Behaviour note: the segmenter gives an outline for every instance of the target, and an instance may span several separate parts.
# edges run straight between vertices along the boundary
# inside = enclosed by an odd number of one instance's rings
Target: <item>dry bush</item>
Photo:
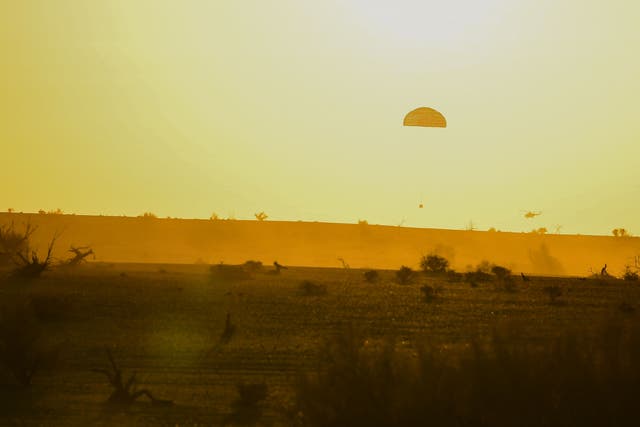
[[[299,287],[299,291],[300,295],[305,296],[325,296],[328,292],[326,284],[320,284],[307,280],[305,280],[300,283]]]
[[[369,271],[365,271],[363,275],[366,282],[372,284],[376,283],[379,279],[379,273],[375,270],[367,270]]]
[[[56,237],[54,237],[48,246],[46,258],[41,259],[37,251],[30,249],[28,240],[24,250],[17,252],[15,258],[15,262],[17,266],[12,272],[11,275],[15,278],[30,280],[39,278],[43,273],[51,268],[53,262],[52,255],[53,248],[56,241]]]
[[[626,281],[634,281],[634,282],[639,280],[639,276],[638,271],[633,270],[628,266],[627,266],[624,273],[623,278]]]
[[[220,264],[214,265],[210,267],[210,272],[212,278],[224,281],[238,281],[250,279],[253,277],[242,265],[229,265],[221,263]]]
[[[446,258],[435,254],[430,254],[422,257],[420,264],[421,269],[426,273],[444,273],[448,270],[449,262]]]
[[[401,267],[396,273],[396,282],[401,285],[406,285],[411,284],[414,280],[415,276],[415,272],[409,267],[405,266],[401,266]]]
[[[44,344],[42,328],[35,315],[31,304],[27,301],[14,301],[6,304],[0,311],[0,364],[6,374],[13,378],[17,385],[24,387],[31,385],[34,376],[39,370],[52,369],[57,361],[58,348],[50,347]]]
[[[510,276],[511,276],[511,270],[505,267],[497,265],[493,265],[491,269],[491,272],[495,275],[497,279],[502,280]]]
[[[0,226],[0,267],[11,265],[15,260],[18,254],[27,251],[29,246],[29,241],[35,229],[28,223],[24,226],[24,230],[20,231],[16,229],[14,222],[10,223],[12,224]]]
[[[148,389],[137,389],[137,381],[135,372],[125,381],[123,372],[117,364],[110,350],[108,348],[106,352],[110,367],[106,368],[93,369],[92,372],[101,373],[106,377],[113,390],[107,401],[110,404],[125,407],[129,406],[142,396],[146,396],[154,406],[170,406],[174,403],[170,400],[156,399]]]
[[[488,337],[475,339],[467,345],[442,347],[433,343],[425,343],[409,350],[390,341],[377,345],[352,333],[343,334],[328,344],[322,353],[322,361],[315,371],[301,377],[295,388],[294,404],[289,411],[289,425],[312,427],[389,427],[430,425],[447,427],[470,426],[622,426],[635,425],[637,418],[637,392],[640,382],[640,324],[622,320],[603,324],[596,331],[566,330],[556,336],[534,341],[522,341],[522,332],[516,328],[497,329]]]
[[[261,261],[249,260],[243,264],[243,266],[244,270],[251,274],[258,273],[262,271],[263,271],[263,264]]]

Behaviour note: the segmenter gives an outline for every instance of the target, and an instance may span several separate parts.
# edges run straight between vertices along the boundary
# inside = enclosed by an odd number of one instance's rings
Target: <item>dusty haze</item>
[[[371,225],[304,222],[164,219],[97,216],[1,213],[0,223],[6,224],[12,222],[19,227],[28,222],[37,227],[34,240],[41,250],[54,234],[59,233],[55,255],[64,259],[70,245],[91,245],[96,253],[96,260],[106,262],[179,263],[240,263],[253,258],[269,264],[275,260],[287,265],[330,267],[341,266],[340,257],[352,267],[395,269],[402,265],[417,267],[421,255],[434,251],[448,258],[456,270],[463,270],[484,260],[504,265],[516,272],[556,275],[588,275],[591,271],[596,272],[607,262],[610,274],[620,275],[640,252],[640,238],[568,235],[538,235],[527,233],[490,232],[430,229]]]

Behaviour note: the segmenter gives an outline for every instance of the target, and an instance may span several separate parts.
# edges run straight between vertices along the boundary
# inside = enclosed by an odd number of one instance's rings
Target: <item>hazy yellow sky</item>
[[[616,226],[640,234],[640,123],[637,104],[640,97],[640,2],[616,0],[460,0],[440,1],[166,0],[41,0],[0,1],[0,139],[2,154],[0,203],[22,211],[59,208],[74,213],[132,215],[151,210],[160,216],[207,217],[213,212],[242,219],[264,209],[272,219],[375,223],[427,227],[462,228],[471,220],[479,229],[528,230],[542,226],[570,233],[608,234]],[[436,108],[447,116],[447,129],[402,128],[403,114],[421,105]],[[523,217],[525,210],[540,210],[544,214],[530,221]]]

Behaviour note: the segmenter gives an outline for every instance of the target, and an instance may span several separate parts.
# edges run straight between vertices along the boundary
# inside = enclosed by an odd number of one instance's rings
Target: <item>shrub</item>
[[[128,407],[141,397],[146,396],[154,406],[170,406],[174,404],[171,400],[156,399],[148,389],[137,389],[137,380],[135,371],[125,382],[123,372],[117,364],[110,350],[108,348],[106,351],[109,362],[109,367],[105,369],[93,369],[94,372],[104,374],[113,390],[108,399],[107,403],[124,407]]]
[[[239,265],[228,265],[221,263],[216,265],[212,265],[210,268],[212,278],[221,280],[226,281],[235,281],[246,280],[251,278],[251,274],[245,270],[243,266]]]
[[[403,285],[407,285],[413,282],[414,278],[414,271],[409,267],[405,266],[401,266],[401,267],[396,273],[396,280],[398,284]]]
[[[26,224],[23,231],[18,231],[13,222],[9,225],[0,226],[0,266],[5,266],[10,264],[14,261],[18,254],[28,250],[30,238],[35,230],[30,224]]]
[[[16,259],[17,267],[13,270],[12,275],[14,278],[25,279],[27,280],[39,278],[43,273],[51,268],[52,260],[52,252],[56,241],[56,237],[54,237],[49,244],[46,258],[42,261],[35,250],[30,250],[28,245],[24,251],[19,251],[16,255]]]
[[[493,276],[490,274],[479,270],[468,272],[464,274],[465,281],[475,287],[479,284],[489,282],[493,280]]]
[[[317,284],[308,280],[305,280],[300,283],[299,287],[299,291],[302,296],[322,296],[328,293],[326,285],[322,284]]]
[[[520,331],[496,328],[488,337],[475,337],[469,345],[444,347],[428,342],[408,350],[389,341],[377,345],[353,334],[343,334],[328,344],[323,351],[323,360],[315,371],[301,377],[295,387],[295,396],[289,425],[309,427],[342,427],[346,426],[389,427],[430,425],[450,427],[459,426],[492,426],[501,427],[523,425],[532,427],[577,425],[584,426],[617,426],[634,425],[637,418],[637,389],[640,378],[640,365],[633,362],[640,351],[640,329],[637,322],[631,324],[622,322],[604,325],[595,332],[565,330],[560,334],[533,341],[519,339]]]
[[[502,280],[503,280],[511,275],[511,270],[507,268],[498,265],[494,265],[491,269],[491,272],[495,275],[497,279]]]
[[[623,278],[626,281],[637,281],[639,280],[639,276],[638,272],[633,270],[629,267],[627,266],[624,273]]]
[[[248,272],[249,273],[257,273],[263,270],[263,265],[261,261],[249,260],[243,264],[244,268],[244,270]]]
[[[439,256],[435,254],[428,254],[430,255],[423,256],[420,263],[420,266],[425,273],[445,273],[449,265],[448,260],[443,257]]]
[[[57,349],[45,347],[42,338],[42,328],[35,316],[32,307],[28,302],[21,301],[12,305],[3,307],[0,313],[0,363],[19,386],[26,387],[31,385],[33,377],[38,370],[52,368],[57,360]]]
[[[377,271],[373,270],[369,270],[369,271],[364,272],[364,278],[367,283],[376,283],[379,279],[379,274]]]

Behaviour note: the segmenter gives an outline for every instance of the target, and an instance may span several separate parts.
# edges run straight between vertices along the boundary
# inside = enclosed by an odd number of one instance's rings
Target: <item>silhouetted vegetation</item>
[[[50,269],[52,264],[52,253],[56,238],[54,237],[50,243],[47,250],[47,254],[45,259],[41,259],[37,251],[29,249],[28,242],[25,249],[17,252],[15,258],[17,266],[12,273],[13,277],[25,279],[35,279],[41,276],[46,271]]]
[[[88,246],[79,247],[71,246],[68,252],[73,254],[72,258],[65,261],[63,265],[67,267],[75,267],[85,262],[88,257],[92,255],[96,256],[92,248]]]
[[[299,293],[303,296],[322,296],[328,294],[327,286],[324,284],[320,284],[307,280],[305,280],[300,283],[299,288]]]
[[[441,256],[434,254],[428,254],[430,255],[423,256],[420,262],[420,266],[425,273],[446,273],[449,263],[447,259]]]
[[[150,391],[146,389],[137,390],[137,381],[135,372],[125,381],[123,377],[123,373],[116,363],[110,350],[106,349],[107,358],[110,366],[105,369],[93,369],[94,372],[104,374],[107,378],[113,390],[107,401],[108,403],[120,406],[127,407],[134,403],[140,397],[145,396],[150,400],[153,405],[160,406],[168,406],[174,403],[169,400],[158,399],[154,397]]]
[[[511,270],[505,267],[497,265],[493,265],[491,269],[491,272],[495,275],[497,279],[502,280],[506,279],[507,278],[511,275]]]
[[[546,227],[541,227],[536,229],[535,229],[531,231],[532,234],[536,234],[541,235],[547,234],[548,231]]]
[[[486,261],[481,261],[483,262],[479,263],[475,270],[467,272],[464,275],[465,281],[472,285],[473,287],[477,287],[479,284],[484,283],[490,282],[494,279],[490,272],[491,268],[491,264]]]
[[[396,273],[396,280],[398,284],[403,285],[407,285],[412,283],[414,279],[415,273],[410,267],[405,266],[401,266],[401,267]]]
[[[138,216],[138,218],[149,219],[157,219],[157,215],[155,213],[151,212],[144,212],[144,213]]]
[[[31,385],[34,375],[40,370],[53,368],[57,360],[57,349],[44,345],[42,328],[35,316],[31,304],[26,301],[14,301],[10,303],[6,302],[0,311],[0,364],[5,372],[9,374],[18,385],[24,387]]]
[[[224,281],[234,281],[247,280],[252,278],[251,273],[245,269],[244,265],[229,265],[221,263],[216,265],[211,265],[210,270],[211,276],[212,278]]]
[[[496,328],[488,338],[473,338],[468,346],[443,347],[428,341],[412,349],[404,349],[390,340],[379,344],[351,333],[340,335],[323,350],[323,361],[316,371],[302,377],[296,387],[296,398],[289,425],[313,427],[356,426],[383,427],[431,425],[442,426],[568,426],[625,426],[634,424],[637,417],[636,391],[640,382],[640,366],[635,362],[640,354],[640,329],[637,321],[633,323],[614,322],[605,324],[594,334],[578,330],[569,330],[536,342],[521,340],[518,328]]]
[[[251,274],[252,274],[261,272],[263,269],[263,265],[261,261],[249,260],[243,264],[244,270]]]
[[[622,228],[616,228],[612,230],[612,232],[613,236],[618,237],[631,237],[631,235],[626,229]]]
[[[625,270],[625,272],[623,276],[623,279],[627,281],[634,281],[634,282],[639,280],[639,276],[638,271],[632,270],[628,265]]]
[[[234,426],[255,426],[261,420],[263,413],[263,403],[268,395],[268,389],[266,383],[260,383],[246,384],[242,383],[237,385],[237,389],[238,397],[231,403],[232,412],[223,420],[223,426],[231,425]]]
[[[255,218],[259,221],[265,221],[268,217],[268,216],[264,211],[260,211],[262,212],[256,213],[254,214]]]
[[[377,283],[379,279],[379,273],[375,270],[368,270],[363,273],[363,274],[365,281],[372,284]]]
[[[0,226],[0,267],[11,265],[16,259],[19,253],[23,253],[28,250],[30,238],[35,230],[28,222],[24,227],[24,230],[20,231],[16,229],[14,222],[10,223],[12,224]]]

